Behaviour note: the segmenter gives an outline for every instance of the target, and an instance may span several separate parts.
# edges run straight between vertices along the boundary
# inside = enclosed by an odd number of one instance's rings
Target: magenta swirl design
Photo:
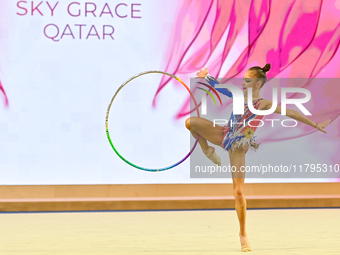
[[[0,91],[4,98],[4,103],[5,107],[8,107],[9,104],[7,96],[2,84],[0,80]]]
[[[326,1],[318,0],[305,1],[301,0],[276,1],[272,0],[233,1],[213,0],[207,1],[183,1],[179,8],[176,27],[174,29],[170,48],[166,57],[167,61],[165,71],[186,78],[193,77],[198,70],[208,66],[211,76],[228,79],[236,77],[240,78],[249,67],[257,65],[263,66],[267,63],[271,63],[272,69],[267,73],[269,83],[272,78],[305,78],[306,82],[299,84],[310,91],[313,99],[308,105],[314,121],[319,122],[331,119],[332,121],[328,128],[328,134],[322,138],[326,145],[327,141],[340,141],[340,88],[334,78],[340,78],[340,2],[335,0]],[[317,131],[308,125],[299,125],[294,132],[284,128],[280,134],[267,127],[262,142],[269,142],[299,138]],[[182,104],[181,109],[177,113],[176,118],[183,118],[193,111],[190,107],[189,96]],[[163,76],[153,102],[156,106],[156,98],[169,81],[169,77]],[[261,96],[271,99],[271,89],[264,89]],[[293,86],[288,82],[283,82],[279,87]],[[333,155],[339,155],[340,149],[337,145]],[[231,99],[223,103],[225,108],[230,106]],[[335,163],[340,163],[339,159],[331,155],[332,159]],[[325,78],[321,81],[315,82],[316,78]]]

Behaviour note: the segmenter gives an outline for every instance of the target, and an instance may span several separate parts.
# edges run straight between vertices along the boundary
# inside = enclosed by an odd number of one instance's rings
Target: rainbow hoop
[[[135,79],[143,75],[153,73],[158,73],[170,76],[174,78],[184,85],[190,94],[190,95],[194,102],[198,118],[199,117],[200,117],[198,108],[197,103],[193,95],[190,90],[184,82],[177,77],[171,74],[165,72],[159,71],[147,71],[138,74],[132,77],[123,83],[118,89],[112,99],[108,107],[107,113],[106,116],[106,131],[109,142],[111,146],[117,155],[124,161],[128,164],[138,169],[146,171],[155,172],[167,170],[172,168],[180,164],[186,160],[191,154],[195,148],[197,144],[199,139],[199,135],[198,134],[195,143],[193,147],[190,151],[183,159],[176,163],[168,167],[155,169],[151,169],[138,166],[132,163],[127,160],[121,155],[119,153],[114,146],[112,142],[109,134],[108,123],[109,113],[113,102],[115,98],[118,94],[121,89],[128,83],[134,79]]]

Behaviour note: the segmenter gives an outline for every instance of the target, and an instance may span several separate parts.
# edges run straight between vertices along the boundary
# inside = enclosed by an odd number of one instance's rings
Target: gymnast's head
[[[261,89],[265,83],[267,79],[267,77],[266,73],[270,70],[271,66],[272,65],[268,63],[262,68],[259,66],[254,66],[248,69],[244,75],[242,84],[243,88],[243,91],[246,92],[248,87],[252,87],[253,91]]]

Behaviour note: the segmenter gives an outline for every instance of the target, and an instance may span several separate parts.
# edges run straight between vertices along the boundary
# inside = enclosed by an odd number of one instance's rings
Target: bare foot
[[[243,235],[239,234],[241,245],[241,250],[242,252],[246,252],[251,251],[251,249],[250,244],[248,240],[247,235]]]
[[[219,156],[215,153],[215,148],[211,146],[210,145],[207,151],[204,151],[205,155],[212,161],[216,164],[220,166],[221,164],[221,160]]]

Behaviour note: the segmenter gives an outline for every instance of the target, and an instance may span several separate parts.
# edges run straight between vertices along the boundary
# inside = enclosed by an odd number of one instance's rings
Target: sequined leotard
[[[256,140],[254,134],[264,115],[256,115],[250,111],[247,102],[244,105],[244,115],[234,115],[232,112],[228,122],[228,126],[223,126],[223,138],[221,144],[224,149],[228,151],[231,149],[233,151],[237,148],[245,147],[257,150],[260,144]],[[205,78],[206,81],[218,91],[223,94],[233,99],[232,93],[226,88],[215,88],[215,85],[219,83],[215,78],[208,74]],[[263,98],[261,98],[253,101],[253,105],[255,109],[258,109],[260,102]],[[249,126],[250,120],[251,122]]]

